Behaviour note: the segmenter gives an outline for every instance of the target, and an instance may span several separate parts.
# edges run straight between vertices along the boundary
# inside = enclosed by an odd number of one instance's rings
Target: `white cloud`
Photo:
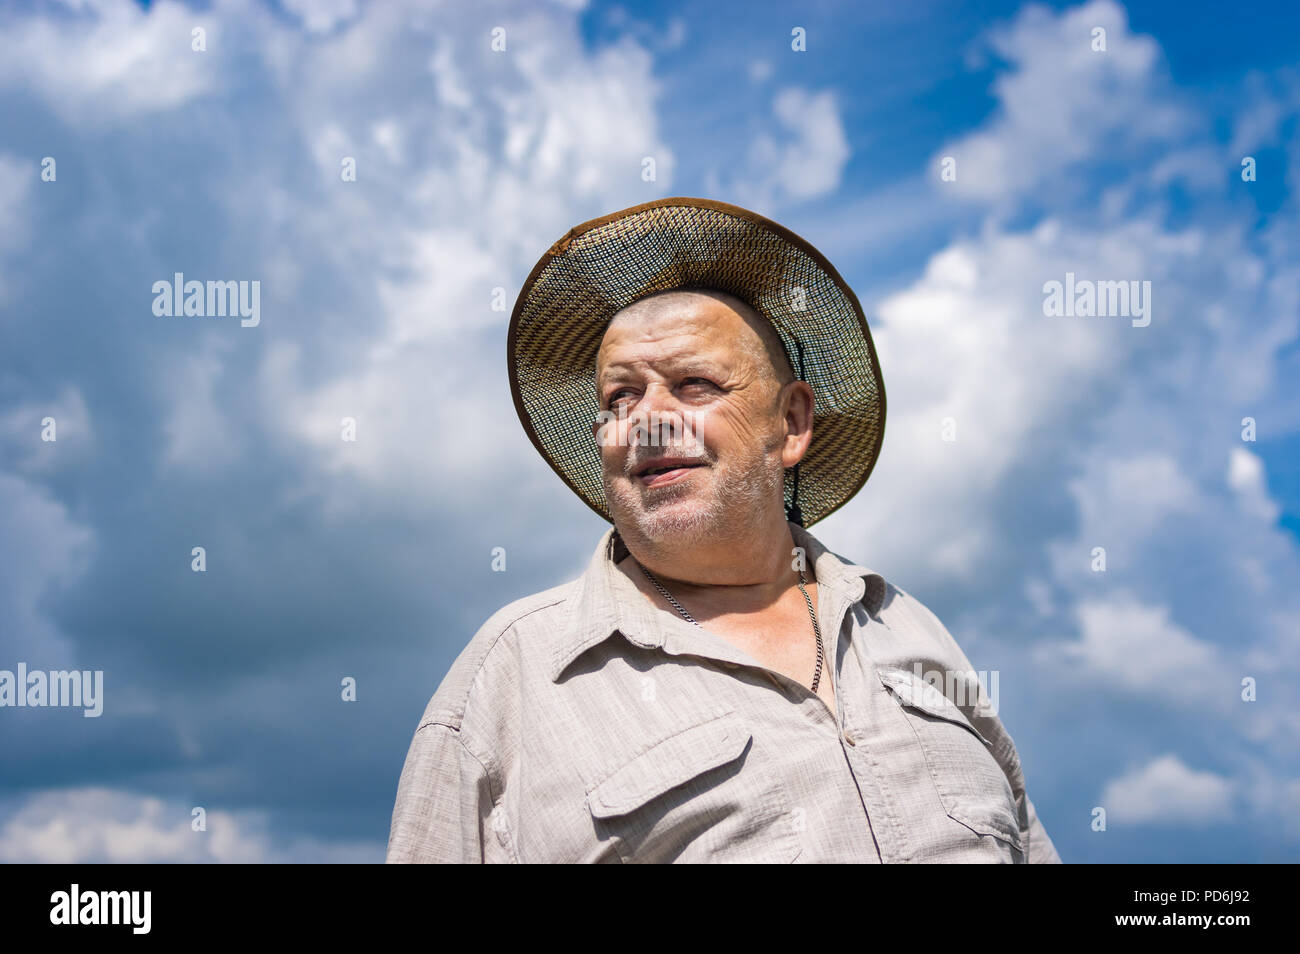
[[[206,831],[193,831],[192,805],[100,786],[40,792],[29,797],[0,825],[0,863],[361,863],[382,861],[382,849],[368,842],[330,843],[307,837],[274,838],[264,813],[226,811],[204,805]]]
[[[1081,636],[1075,641],[1043,644],[1036,649],[1040,663],[1060,666],[1059,679],[1170,701],[1177,705],[1205,711],[1227,712],[1236,701],[1237,669],[1230,669],[1218,649],[1170,620],[1168,607],[1144,605],[1127,593],[1081,600],[1074,608]]]
[[[1118,448],[1108,453],[1104,447],[1094,447],[1067,486],[1077,506],[1079,533],[1074,539],[1053,541],[1048,548],[1057,580],[1075,582],[1093,573],[1093,550],[1099,547],[1105,550],[1105,572],[1124,574],[1140,569],[1144,544],[1155,532],[1168,529],[1171,521],[1188,520],[1212,505],[1210,499],[1195,485],[1173,454],[1139,450],[1127,455]]]
[[[1009,233],[990,227],[979,238],[956,243],[931,258],[921,279],[879,303],[872,325],[889,403],[885,443],[868,489],[845,509],[875,550],[886,550],[900,570],[967,579],[1008,543],[991,523],[994,499],[1025,460],[1057,461],[1079,453],[1080,414],[1095,413],[1095,404],[1126,386],[1125,367],[1146,345],[1142,329],[1091,319],[1056,319],[1043,316],[1042,282],[1072,270],[1091,275],[1125,274],[1130,269],[1156,271],[1188,256],[1177,240],[1140,221],[1106,232],[1065,230],[1050,220],[1028,233]],[[943,440],[946,420],[950,419],[955,440]]]
[[[519,283],[542,252],[570,226],[594,215],[650,198],[670,186],[675,159],[657,133],[657,84],[647,50],[625,39],[591,52],[569,13],[536,8],[511,20],[506,53],[493,53],[488,44],[452,44],[439,24],[413,31],[408,19],[368,7],[346,31],[308,47],[287,46],[276,53],[285,75],[306,77],[291,95],[292,117],[327,180],[337,181],[341,156],[356,156],[358,183],[339,186],[336,204],[293,199],[284,219],[308,236],[332,236],[326,253],[346,276],[356,276],[358,297],[374,306],[342,330],[337,360],[324,376],[287,340],[269,344],[260,376],[275,433],[313,449],[325,472],[316,489],[329,496],[332,475],[357,476],[417,509],[445,506],[448,497],[494,500],[545,469],[528,450],[504,380],[502,336]],[[380,50],[391,60],[415,59],[432,73],[436,94],[431,100],[427,83],[395,89]],[[340,441],[340,420],[347,415],[359,421],[356,443]],[[655,159],[657,180],[648,191],[641,179],[642,159]],[[340,508],[362,501],[346,480],[338,484]],[[378,97],[386,104],[379,122],[370,103]]]
[[[304,386],[300,351],[289,344],[269,349],[261,377],[265,406],[275,409],[271,427],[286,439],[312,446],[324,471],[306,474],[307,490],[319,493],[333,509],[374,505],[370,499],[355,492],[354,477],[399,500],[408,513],[466,506],[500,507],[503,501],[516,501],[527,473],[550,474],[524,438],[502,376],[485,382],[477,370],[487,359],[449,363],[445,350],[429,345],[412,345],[369,362],[321,387]],[[343,442],[341,422],[345,416],[356,419],[356,441]],[[346,477],[335,486],[333,476]]]
[[[1276,762],[1270,761],[1254,760],[1242,771],[1243,781],[1239,787],[1243,799],[1257,817],[1264,824],[1273,826],[1279,841],[1286,839],[1300,839],[1300,778],[1291,778],[1278,771]],[[1295,726],[1293,718],[1291,738],[1300,737],[1300,731]]]
[[[0,415],[0,443],[9,466],[17,473],[29,476],[50,474],[84,462],[90,455],[96,443],[87,406],[80,390],[65,384],[57,395],[42,401],[30,400],[12,407]],[[46,419],[53,419],[48,429],[54,440],[43,439],[47,431]]]
[[[32,162],[18,157],[0,153],[0,253],[20,245],[28,231],[26,219],[28,197],[40,174],[39,166]],[[0,283],[0,300],[3,300],[3,283]]]
[[[346,21],[357,15],[357,5],[355,0],[284,0],[284,7],[298,17],[309,32],[318,33],[327,33]]]
[[[160,399],[166,409],[163,424],[163,431],[167,442],[163,458],[163,466],[210,472],[227,465],[238,457],[243,444],[219,402],[217,388],[224,369],[224,355],[232,346],[230,337],[209,336],[200,351],[183,359],[181,363],[167,368],[160,379]]]
[[[756,136],[750,148],[746,168],[727,188],[741,203],[757,209],[765,209],[780,201],[800,201],[828,194],[838,189],[851,152],[841,118],[835,93],[829,90],[814,93],[801,88],[790,87],[778,90],[773,99],[773,115],[779,134],[763,131]],[[761,74],[751,74],[756,82],[765,77]]]
[[[1031,5],[1008,27],[993,31],[990,42],[998,55],[1013,65],[993,86],[1000,106],[992,120],[978,130],[942,147],[937,155],[957,158],[957,180],[941,184],[967,197],[993,201],[1014,196],[1039,194],[1046,183],[1057,181],[1078,164],[1097,157],[1128,156],[1148,143],[1165,141],[1183,130],[1191,120],[1186,111],[1162,96],[1167,87],[1158,46],[1152,38],[1130,33],[1124,8],[1110,0],[1097,0],[1058,14]],[[1092,51],[1092,30],[1098,26],[1106,30],[1107,51]]]
[[[441,102],[446,105],[458,109],[466,109],[473,105],[473,99],[457,71],[452,58],[453,45],[447,37],[439,37],[434,52],[429,59],[429,68],[435,77],[437,93]]]
[[[1245,80],[1241,107],[1232,118],[1233,136],[1226,153],[1237,161],[1261,148],[1277,145],[1281,130],[1289,115],[1300,109],[1300,75],[1285,72],[1274,74],[1253,72]]]
[[[151,5],[148,11],[130,0],[88,0],[73,11],[53,18],[8,16],[0,35],[0,86],[32,85],[67,121],[100,124],[136,114],[174,109],[215,86],[219,38],[213,17],[166,0]],[[208,53],[191,50],[192,29],[206,29]]]
[[[1280,507],[1269,495],[1266,481],[1264,464],[1261,458],[1242,447],[1233,447],[1229,456],[1228,484],[1237,495],[1238,501],[1243,511],[1255,519],[1268,523],[1275,521],[1280,513]]]
[[[1207,771],[1194,771],[1175,755],[1166,754],[1107,783],[1099,802],[1106,810],[1109,825],[1159,824],[1200,826],[1231,821],[1235,787],[1230,779]]]
[[[688,33],[685,20],[680,17],[674,16],[669,22],[661,40],[660,49],[665,50],[674,50],[679,48],[685,43]]]
[[[773,146],[774,171],[785,194],[796,200],[830,193],[838,188],[844,167],[848,160],[850,151],[834,94],[829,91],[814,94],[802,89],[786,88],[777,93],[773,105],[775,117],[796,137],[777,152]]]
[[[78,662],[70,646],[48,617],[46,601],[56,595],[59,589],[76,581],[84,572],[94,551],[95,534],[76,520],[45,488],[0,470],[0,539],[5,542],[0,562],[0,606],[5,607],[5,630],[4,649],[8,662],[25,661],[34,668],[67,668]]]
[[[511,10],[507,52],[492,52],[481,15],[462,7],[436,16],[420,3],[293,3],[287,8],[308,28],[241,0],[220,0],[202,14],[166,1],[146,11],[131,3],[96,0],[59,18],[11,14],[0,36],[0,84],[28,84],[65,119],[97,129],[186,104],[207,92],[221,106],[234,48],[263,61],[270,84],[260,92],[275,126],[277,156],[300,144],[318,168],[287,173],[276,160],[241,165],[238,180],[209,182],[233,223],[256,221],[259,232],[282,237],[265,255],[262,383],[270,434],[306,447],[305,481],[343,506],[365,505],[349,478],[360,476],[379,492],[405,495],[416,509],[445,506],[444,486],[501,499],[484,472],[512,485],[546,471],[539,460],[520,467],[517,457],[527,451],[502,375],[502,335],[518,285],[541,253],[576,221],[659,195],[671,186],[676,157],[659,135],[654,60],[644,45],[625,38],[592,50],[582,34],[574,5]],[[245,434],[219,399],[229,387],[226,351],[210,340],[201,351],[160,366],[156,381],[167,467],[199,468],[234,459]],[[22,213],[21,197],[39,171],[26,160],[0,160],[0,225]],[[361,306],[314,315],[309,270],[330,269]],[[328,342],[330,360],[288,366],[299,332],[292,322],[312,320],[318,342]],[[339,419],[357,417],[361,439],[350,447],[339,440]],[[208,53],[190,50],[190,28],[208,29]],[[357,183],[340,182],[342,157],[356,158]],[[229,131],[213,126],[190,131],[217,141]],[[655,159],[656,182],[641,180],[645,157]],[[685,25],[668,23],[667,42],[683,40]],[[332,190],[327,202],[311,182],[313,173]],[[483,43],[454,38],[481,29]]]

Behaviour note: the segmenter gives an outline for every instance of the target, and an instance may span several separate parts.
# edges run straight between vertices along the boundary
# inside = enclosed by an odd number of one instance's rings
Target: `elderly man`
[[[926,607],[882,577],[827,550],[806,528],[848,500],[864,483],[880,450],[885,409],[879,367],[859,303],[831,265],[806,241],[753,212],[710,200],[675,198],[640,205],[578,226],[553,246],[528,278],[512,318],[508,351],[515,402],[526,431],[546,460],[585,502],[612,523],[579,579],[512,603],[491,617],[456,660],[420,719],[401,775],[388,847],[389,862],[699,862],[1060,862],[1029,800],[1017,751],[958,644]]]

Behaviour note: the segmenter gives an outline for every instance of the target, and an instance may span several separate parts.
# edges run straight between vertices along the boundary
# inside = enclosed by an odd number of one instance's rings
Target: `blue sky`
[[[104,670],[105,713],[6,708],[0,758],[0,858],[7,860],[381,860],[401,762],[420,712],[460,648],[501,604],[576,576],[605,526],[537,458],[515,418],[504,369],[508,307],[536,257],[574,223],[662,195],[703,195],[751,206],[820,247],[860,294],[879,350],[890,410],[882,456],[866,489],[813,531],[832,548],[883,573],[936,611],[978,668],[1000,671],[1000,711],[1021,752],[1032,798],[1065,861],[1262,861],[1300,858],[1300,253],[1300,42],[1295,11],[1280,3],[1240,17],[1216,4],[432,4],[320,2],[109,3],[0,5],[0,668]],[[1152,321],[1044,317],[1042,286],[1065,276],[1152,282]],[[154,316],[152,285],[178,272],[202,280],[260,281],[260,322]],[[790,50],[792,27],[807,29],[807,52]],[[192,547],[206,548],[207,571],[191,572]],[[340,440],[341,418],[357,420],[357,441]],[[57,420],[57,442],[40,440],[42,418]],[[507,572],[491,571],[492,548],[506,548]],[[190,830],[193,807],[206,809],[207,832]],[[341,181],[342,157],[356,159],[356,182]],[[341,701],[342,678],[356,679],[357,701]],[[506,28],[506,51],[488,48],[495,26]],[[1242,679],[1256,680],[1258,701],[1241,701]],[[1096,546],[1106,547],[1106,572],[1089,569]],[[944,156],[956,158],[956,180],[939,178]],[[1090,49],[1093,28],[1106,29],[1106,51]]]

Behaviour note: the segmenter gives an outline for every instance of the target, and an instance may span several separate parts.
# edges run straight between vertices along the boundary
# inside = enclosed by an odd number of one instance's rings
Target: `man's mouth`
[[[659,486],[679,480],[686,476],[691,470],[706,466],[701,460],[660,458],[648,461],[637,469],[634,477],[646,487]]]

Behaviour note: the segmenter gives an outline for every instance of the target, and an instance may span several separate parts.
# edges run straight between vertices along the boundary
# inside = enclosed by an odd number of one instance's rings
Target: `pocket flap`
[[[920,710],[939,718],[962,725],[987,745],[992,745],[968,719],[963,710],[931,683],[906,670],[898,669],[878,669],[877,674],[881,681],[895,696],[901,704]]]
[[[620,767],[611,775],[588,792],[588,803],[592,816],[606,818],[625,814],[698,775],[734,760],[742,754],[753,736],[733,711],[705,722],[689,727],[656,744]]]

